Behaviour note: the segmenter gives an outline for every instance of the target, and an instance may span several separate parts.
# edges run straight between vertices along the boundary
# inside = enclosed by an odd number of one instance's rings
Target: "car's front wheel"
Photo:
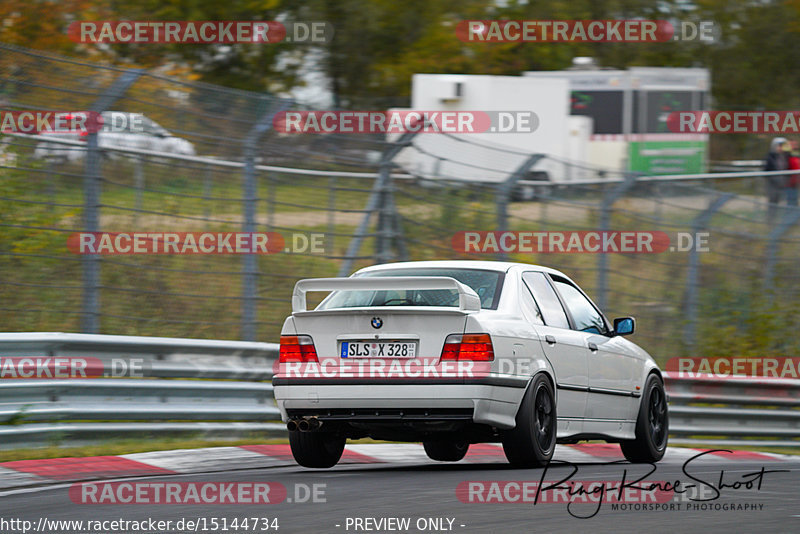
[[[664,455],[667,447],[668,435],[668,415],[667,400],[662,381],[657,375],[651,374],[647,379],[641,401],[635,431],[636,439],[621,442],[621,449],[626,459],[633,463],[650,463],[659,461]]]
[[[330,432],[311,432],[289,431],[290,447],[294,458],[300,466],[312,468],[329,468],[335,466],[343,454],[346,438]]]
[[[449,461],[454,462],[459,461],[464,458],[469,448],[469,442],[458,440],[432,440],[423,442],[424,450],[429,458],[436,461]]]
[[[504,452],[509,462],[516,467],[540,467],[546,465],[552,458],[556,443],[556,405],[552,385],[544,375],[540,374],[533,379],[526,392],[516,418],[516,427],[505,435],[503,442]]]

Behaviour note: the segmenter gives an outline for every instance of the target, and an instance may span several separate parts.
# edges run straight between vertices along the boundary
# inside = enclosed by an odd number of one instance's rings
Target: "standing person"
[[[781,174],[767,175],[768,222],[774,222],[778,204],[780,203],[782,194],[785,188],[787,177]],[[782,137],[777,137],[772,140],[770,150],[766,158],[764,171],[771,171],[786,170],[788,167],[788,153],[783,149],[783,145],[788,141]]]
[[[800,174],[789,174],[786,184],[785,194],[788,206],[798,206],[798,185],[800,185]],[[800,152],[798,152],[798,143],[794,140],[790,145],[791,152],[789,152],[788,163],[787,168],[790,170],[800,170]]]

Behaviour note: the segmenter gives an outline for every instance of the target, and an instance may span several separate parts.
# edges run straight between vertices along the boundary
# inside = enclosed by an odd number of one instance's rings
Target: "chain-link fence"
[[[0,284],[3,288],[0,318],[7,331],[71,331],[208,338],[275,340],[290,309],[290,294],[296,279],[343,274],[376,261],[436,259],[508,259],[556,267],[575,278],[610,316],[633,315],[640,321],[636,340],[660,359],[697,351],[741,355],[786,354],[800,347],[794,335],[800,325],[797,301],[798,209],[766,204],[765,179],[757,174],[651,179],[502,147],[467,135],[425,134],[400,136],[283,134],[270,129],[275,113],[301,106],[277,97],[176,80],[146,72],[88,64],[0,44],[0,108],[8,110],[110,110],[141,114],[153,122],[152,131],[113,142],[101,132],[74,139],[14,134],[0,136]],[[75,254],[66,244],[74,232],[280,232],[288,250],[271,254]],[[659,253],[530,252],[481,248],[484,253],[466,253],[456,245],[463,232],[664,232],[670,245]]]

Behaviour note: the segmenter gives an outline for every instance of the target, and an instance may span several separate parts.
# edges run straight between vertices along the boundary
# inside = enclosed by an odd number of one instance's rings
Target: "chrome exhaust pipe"
[[[310,428],[310,424],[308,420],[307,419],[303,419],[297,422],[297,430],[301,431],[302,432],[307,432]]]
[[[287,430],[290,431],[297,431],[298,427],[297,423],[295,420],[291,420],[287,422]]]
[[[309,430],[313,431],[319,429],[322,424],[316,417],[312,417],[308,419],[309,429]]]

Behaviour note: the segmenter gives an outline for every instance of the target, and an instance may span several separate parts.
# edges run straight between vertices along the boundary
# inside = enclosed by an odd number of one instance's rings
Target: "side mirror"
[[[635,329],[635,319],[632,317],[623,317],[614,319],[613,323],[614,331],[614,335],[623,336],[633,334]]]

